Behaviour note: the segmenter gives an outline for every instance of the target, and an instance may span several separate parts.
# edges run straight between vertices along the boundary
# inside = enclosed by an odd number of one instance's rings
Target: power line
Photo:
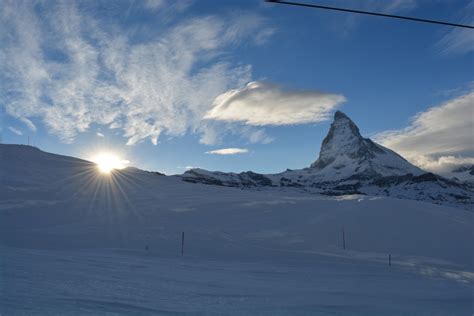
[[[440,21],[411,17],[396,15],[386,14],[374,12],[364,11],[358,10],[327,6],[312,4],[293,2],[274,0],[265,0],[267,2],[297,6],[314,8],[353,13],[393,18],[421,22],[451,26],[465,28],[474,29],[474,26],[459,24],[452,23]]]

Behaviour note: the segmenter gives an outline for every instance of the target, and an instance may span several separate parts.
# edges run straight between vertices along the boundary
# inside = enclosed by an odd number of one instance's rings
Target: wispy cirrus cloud
[[[418,7],[420,0],[386,0],[382,1],[378,0],[326,0],[321,2],[318,4],[360,10],[390,14],[397,14],[409,12]],[[338,19],[333,19],[328,23],[324,23],[336,33],[344,37],[352,34],[363,19],[370,19],[371,17],[355,14],[346,14],[342,13],[337,15]]]
[[[342,5],[356,9],[378,12],[380,12],[388,14],[392,14],[402,12],[406,12],[415,9],[419,4],[420,0],[388,0],[384,1],[374,0],[350,0],[348,1],[334,0],[330,2],[335,4]]]
[[[149,9],[154,10],[160,9],[165,3],[167,1],[163,0],[145,0],[144,3],[145,8]]]
[[[470,92],[420,113],[413,118],[409,126],[403,129],[384,132],[375,136],[376,141],[402,154],[410,161],[424,169],[442,174],[448,174],[454,167],[466,164],[470,164],[474,163],[474,144],[473,140],[474,130],[474,92]]]
[[[474,51],[474,33],[472,29],[458,28],[452,28],[440,39],[436,45],[436,48],[443,54],[463,54],[470,53]],[[474,1],[470,1],[463,11],[463,17],[460,22],[461,23],[469,25],[474,25]]]
[[[320,122],[329,119],[331,112],[339,105],[346,100],[342,95],[310,91],[299,91],[287,90],[273,84],[262,82],[251,82],[243,88],[239,90],[230,90],[220,95],[214,100],[213,107],[205,116],[206,119],[233,122],[242,122],[246,124],[255,126],[274,125],[283,125],[300,124]]]
[[[178,1],[166,0],[144,0],[143,5],[145,9],[153,11],[160,11],[164,12],[169,17],[170,13],[182,11],[186,9],[193,4],[194,0],[182,0]],[[132,6],[134,3],[132,1]]]
[[[10,126],[7,128],[13,133],[19,136],[23,135],[23,132],[20,130],[14,127]]]
[[[37,127],[36,126],[32,121],[25,117],[21,117],[19,118],[21,122],[25,124],[30,130],[34,132],[37,131]]]
[[[443,37],[435,44],[435,48],[443,54],[464,54],[474,51],[474,35],[471,29],[453,28],[448,28]],[[406,13],[418,8],[422,8],[424,4],[428,3],[430,1],[422,0],[390,0],[386,1],[370,0],[365,0],[361,1],[355,0],[343,1],[346,6],[348,2],[353,7],[364,10],[393,14]],[[461,24],[474,25],[474,1],[470,0],[460,12],[458,19]],[[346,26],[350,28],[354,26],[356,19],[361,17],[351,16],[346,19]],[[333,2],[341,3],[341,0],[336,0]]]
[[[118,21],[111,20],[103,21],[88,13],[94,10],[83,10],[72,2],[51,3],[47,2],[40,3],[5,1],[0,8],[0,25],[4,31],[0,36],[2,44],[0,51],[0,78],[5,84],[0,93],[0,101],[5,107],[6,113],[23,121],[31,129],[36,129],[30,118],[41,119],[49,130],[65,142],[72,142],[78,133],[86,131],[93,123],[120,130],[127,139],[127,144],[132,145],[147,139],[157,145],[160,135],[181,136],[187,133],[201,134],[201,142],[212,145],[227,130],[215,129],[215,123],[203,120],[215,97],[236,86],[241,86],[251,80],[251,65],[233,64],[228,58],[220,58],[228,49],[248,40],[258,44],[273,33],[261,16],[251,13],[243,13],[225,16],[201,16],[182,20],[178,23],[171,23],[159,30],[148,30],[144,35],[141,29],[124,30]],[[266,138],[259,135],[259,129],[241,132],[255,141]],[[162,1],[148,1],[143,5],[158,10],[163,6]]]
[[[214,150],[206,152],[207,154],[224,155],[231,155],[248,153],[248,149],[240,148],[226,148],[222,149]]]

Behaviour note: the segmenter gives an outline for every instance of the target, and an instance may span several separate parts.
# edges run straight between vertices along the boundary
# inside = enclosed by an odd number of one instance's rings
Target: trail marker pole
[[[184,252],[184,232],[182,232],[182,238],[181,242],[182,240],[181,245],[181,253],[183,256]]]

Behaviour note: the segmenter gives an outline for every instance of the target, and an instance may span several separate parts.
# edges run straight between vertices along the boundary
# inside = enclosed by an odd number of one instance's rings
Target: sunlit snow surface
[[[474,271],[472,262],[473,246],[473,217],[469,211],[414,201],[365,196],[328,197],[286,189],[255,191],[187,183],[175,177],[168,177],[129,168],[106,175],[98,173],[93,164],[72,158],[48,154],[31,147],[0,145],[0,311],[1,315],[130,314],[156,314],[323,315],[472,315]],[[184,255],[180,255],[183,230],[185,234]],[[342,250],[342,228],[345,235],[347,250]],[[392,253],[392,267],[388,266],[388,253]]]

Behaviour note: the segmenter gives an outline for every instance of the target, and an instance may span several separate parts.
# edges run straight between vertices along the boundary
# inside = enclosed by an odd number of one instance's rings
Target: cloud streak
[[[473,140],[474,130],[474,92],[470,92],[446,102],[445,103],[422,112],[415,116],[409,126],[404,129],[384,132],[375,136],[376,141],[400,153],[412,162],[424,169],[442,174],[447,174],[456,166],[472,163],[474,159],[474,144]]]
[[[296,91],[286,90],[276,85],[263,82],[251,82],[243,88],[239,90],[230,90],[220,95],[214,100],[212,109],[205,114],[206,119],[231,122],[242,122],[246,124],[255,126],[274,125],[289,125],[321,122],[328,119],[332,111],[340,104],[345,101],[345,97],[341,95],[310,91]]]
[[[332,6],[348,8],[358,10],[377,12],[388,14],[399,14],[403,12],[408,12],[416,8],[419,4],[419,0],[386,0],[382,1],[378,0],[333,0],[331,1],[326,1],[326,4]],[[333,18],[328,22],[323,23],[325,27],[330,27],[336,34],[345,37],[351,34],[356,30],[358,25],[365,19],[370,19],[370,17],[354,14],[350,15],[341,15],[336,19]]]
[[[436,48],[443,54],[466,54],[474,51],[474,33],[472,29],[456,28],[452,28],[442,37],[436,45]],[[474,25],[474,1],[470,1],[463,11],[464,15],[464,18],[462,18],[460,23],[470,25]]]
[[[37,130],[37,128],[35,124],[30,120],[25,117],[20,117],[19,120],[27,126],[31,131],[36,132]]]
[[[22,136],[23,134],[24,133],[20,130],[11,126],[9,126],[8,129],[13,133],[19,136]]]
[[[214,150],[206,152],[206,154],[225,155],[231,155],[248,153],[248,149],[238,148],[226,148],[222,149]]]

